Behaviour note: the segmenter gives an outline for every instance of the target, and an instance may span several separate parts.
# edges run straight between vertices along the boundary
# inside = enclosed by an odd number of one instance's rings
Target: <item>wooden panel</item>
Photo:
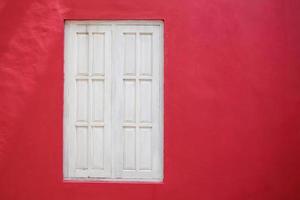
[[[124,33],[124,74],[129,74],[134,75],[136,71],[136,34],[134,33]]]
[[[105,37],[104,33],[93,33],[92,35],[93,41],[93,45],[92,43],[93,49],[93,61],[92,68],[93,74],[99,74],[103,75],[104,74],[105,64]]]
[[[92,104],[92,113],[93,113],[92,117],[93,121],[98,121],[103,122],[104,120],[104,93],[105,95],[104,86],[104,81],[100,80],[93,80],[92,83]]]
[[[140,128],[139,133],[139,170],[151,170],[152,166],[151,168],[152,161],[151,163],[152,158],[151,151],[151,142],[152,144],[151,135],[151,128]]]
[[[141,55],[140,62],[140,74],[145,75],[151,75],[152,73],[152,35],[151,33],[147,34],[140,34],[140,57]]]
[[[88,119],[88,81],[86,80],[78,80],[76,81],[77,93],[77,121],[87,121]]]
[[[136,137],[135,128],[125,128],[124,131],[124,158],[123,156],[124,161],[123,162],[125,171],[126,170],[135,170],[136,168]]]
[[[77,74],[87,74],[88,72],[88,38],[88,34],[86,33],[77,33]]]
[[[104,169],[104,152],[105,154],[104,147],[105,147],[104,140],[104,136],[103,127],[93,127],[92,130],[92,139],[91,137],[92,144],[91,151],[92,157],[91,155],[92,159],[91,167],[94,169]],[[108,151],[107,153],[109,153]]]
[[[134,80],[125,80],[124,83],[124,121],[127,122],[133,122],[135,121],[136,109],[136,88],[135,84],[136,84]]]
[[[139,93],[140,97],[140,110],[139,108],[140,114],[140,122],[151,122],[152,112],[152,85],[151,87],[152,81],[148,80],[147,81],[143,80],[144,81],[140,81],[140,89]]]
[[[87,169],[88,167],[88,131],[87,127],[77,127],[76,132],[76,168],[79,169]]]

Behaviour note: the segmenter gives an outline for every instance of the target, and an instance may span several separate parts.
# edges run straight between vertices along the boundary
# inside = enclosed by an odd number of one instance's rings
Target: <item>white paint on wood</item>
[[[91,179],[98,178],[102,180],[117,180],[122,179],[128,181],[144,180],[149,181],[162,180],[163,174],[163,70],[163,46],[162,23],[158,21],[142,21],[67,21],[65,32],[65,85],[64,118],[64,176],[69,179],[86,178]]]
[[[77,73],[80,74],[87,74],[88,72],[88,34],[85,32],[80,32],[78,33],[77,34],[77,61]]]
[[[123,159],[124,166],[122,167],[126,170],[135,170],[136,168],[136,135],[135,128],[124,128],[123,138],[124,146],[124,153]]]
[[[136,70],[136,34],[134,33],[124,33],[124,60],[124,74],[129,74],[134,75]]]
[[[76,81],[77,95],[77,103],[76,101],[77,109],[77,121],[87,121],[88,119],[88,81],[86,80],[78,80]]]
[[[91,146],[92,144],[91,150],[92,148],[91,155],[92,159],[91,166],[92,164],[91,168],[96,169],[104,169],[104,156],[105,150],[104,145],[104,132],[103,127],[94,127],[93,126],[92,131]]]
[[[104,113],[105,101],[104,103],[105,93],[104,84],[105,84],[103,80],[99,80],[95,79],[97,80],[92,80],[92,114],[93,112],[92,119],[94,121],[98,121],[103,122],[104,117]]]
[[[152,33],[140,33],[140,55],[141,57],[140,62],[141,60],[140,67],[140,74],[145,75],[150,75],[152,74],[152,70],[153,56],[152,58],[153,50],[152,46],[153,42],[152,37]]]
[[[96,32],[92,33],[93,43],[93,62],[92,64],[93,74],[98,74],[103,75],[105,70],[105,34],[103,33],[94,33]]]
[[[140,122],[152,122],[152,101],[153,103],[152,96],[152,81],[146,80],[141,80],[140,83],[140,118]]]
[[[152,149],[151,145],[152,141],[151,136],[152,138],[151,129],[152,128],[140,128],[140,142],[139,146],[140,158],[140,170],[151,170],[152,168],[152,160],[151,155]]]
[[[77,127],[76,136],[76,157],[76,168],[79,169],[87,169],[88,167],[88,132],[87,127]]]
[[[124,83],[124,118],[124,122],[133,122],[135,121],[136,111],[136,92],[135,80],[125,80]]]

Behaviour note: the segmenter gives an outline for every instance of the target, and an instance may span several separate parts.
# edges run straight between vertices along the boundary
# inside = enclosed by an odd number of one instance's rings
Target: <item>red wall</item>
[[[0,4],[0,158],[0,200],[7,200],[109,200],[233,200],[300,200],[300,13],[300,2],[296,0],[255,0],[247,1],[225,0],[114,0],[51,0],[47,1],[27,0],[18,1],[2,0]],[[63,42],[64,19],[163,19],[165,23],[165,156],[165,178],[162,184],[84,183],[64,183],[62,174],[63,100]]]

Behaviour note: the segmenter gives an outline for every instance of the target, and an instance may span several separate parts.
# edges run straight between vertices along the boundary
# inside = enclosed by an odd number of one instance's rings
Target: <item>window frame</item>
[[[64,65],[65,81],[66,79],[66,73],[68,73],[67,69],[70,67],[67,61],[71,53],[68,49],[71,41],[68,37],[69,32],[71,24],[80,25],[80,24],[87,25],[110,25],[115,26],[119,25],[138,26],[160,26],[159,34],[159,38],[160,52],[158,53],[159,57],[159,95],[159,120],[160,138],[159,142],[161,159],[161,178],[116,178],[94,177],[69,177],[68,173],[69,167],[68,163],[69,157],[69,148],[68,133],[66,130],[66,119],[68,116],[68,110],[65,106],[65,101],[67,98],[67,94],[68,86],[64,81],[64,104],[63,108],[64,112],[63,135],[63,174],[64,180],[69,181],[86,181],[109,182],[154,182],[152,183],[158,182],[159,183],[163,181],[164,175],[164,109],[164,22],[161,20],[65,20],[64,47]],[[113,52],[114,45],[113,41],[111,43],[111,61],[113,58]],[[112,164],[111,169],[113,175],[114,167]],[[114,130],[111,126],[111,134],[114,135],[113,130]],[[113,152],[110,159],[113,160],[114,158]],[[112,146],[112,151],[115,147]],[[113,40],[113,36],[112,36],[111,40]],[[111,84],[114,84],[112,80]],[[112,97],[110,101],[113,101]],[[111,109],[114,110],[113,106]]]

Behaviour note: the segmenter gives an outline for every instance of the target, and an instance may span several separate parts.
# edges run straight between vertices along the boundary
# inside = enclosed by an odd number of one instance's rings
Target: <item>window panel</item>
[[[92,166],[90,166],[94,169],[104,169],[104,155],[105,151],[104,146],[105,148],[104,141],[104,132],[103,127],[93,127],[92,130],[92,136],[91,140],[92,148],[91,154],[92,162],[91,161]]]
[[[152,81],[146,80],[148,81],[142,80],[140,82],[140,118],[140,122],[151,122],[152,112]]]
[[[105,105],[104,98],[105,93],[104,88],[104,81],[102,80],[92,80],[93,99],[92,106],[92,112],[93,114],[92,118],[94,122],[95,121],[103,122],[104,116],[104,109]]]
[[[140,62],[141,60],[140,67],[140,73],[143,75],[151,75],[152,73],[152,33],[141,33],[140,36],[140,53],[141,57]]]
[[[76,158],[76,168],[79,169],[87,169],[88,167],[88,134],[87,127],[77,127],[76,132],[76,151],[77,149]]]
[[[135,170],[136,168],[136,137],[135,128],[124,128],[124,139],[123,143],[124,149],[124,162],[123,160],[124,166],[124,170]]]
[[[136,108],[136,85],[135,80],[125,80],[124,83],[124,115],[125,113],[124,120],[126,122],[135,122]]]
[[[80,74],[87,74],[88,72],[88,38],[88,34],[86,33],[77,33],[77,73]]]
[[[93,42],[93,62],[92,64],[93,74],[99,74],[103,75],[105,70],[104,71],[105,65],[105,34],[103,33],[94,33],[92,34]]]
[[[124,73],[134,75],[136,70],[136,34],[134,33],[124,33],[124,54]]]
[[[77,121],[87,121],[88,119],[88,81],[86,80],[77,80],[77,86],[76,84],[77,90]]]

